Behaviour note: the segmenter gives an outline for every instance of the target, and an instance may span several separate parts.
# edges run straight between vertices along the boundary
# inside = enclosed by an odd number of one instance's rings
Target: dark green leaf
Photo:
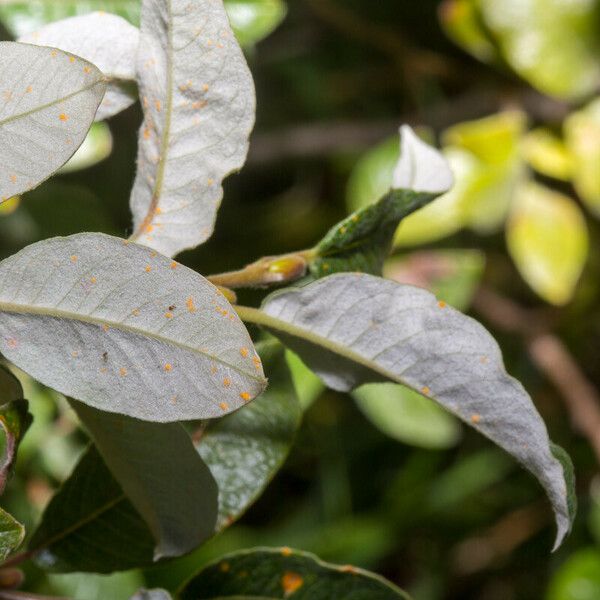
[[[25,528],[9,514],[0,507],[0,561],[4,561],[22,542],[25,535]]]
[[[321,561],[311,554],[288,549],[264,549],[258,548],[229,555],[208,566],[186,584],[181,593],[181,600],[213,600],[228,599],[253,600],[257,598],[268,600],[387,600],[409,599],[405,593],[380,577],[355,567],[330,565]]]

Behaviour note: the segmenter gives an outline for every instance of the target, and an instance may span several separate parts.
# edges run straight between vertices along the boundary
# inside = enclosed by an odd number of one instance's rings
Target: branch
[[[560,392],[575,428],[587,439],[594,451],[597,459],[600,464],[600,395],[581,369],[563,342],[554,334],[548,331],[548,327],[535,312],[524,309],[512,301],[499,295],[488,289],[482,288],[475,297],[474,307],[485,319],[498,328],[511,333],[519,333],[524,337],[530,357],[535,365]]]

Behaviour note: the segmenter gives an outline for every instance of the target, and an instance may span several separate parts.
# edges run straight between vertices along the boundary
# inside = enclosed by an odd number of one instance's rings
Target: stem
[[[314,254],[314,250],[307,250],[278,256],[264,257],[248,265],[240,270],[213,275],[206,278],[214,285],[231,289],[244,288],[267,287],[274,284],[289,283],[301,278],[307,273],[308,262]]]

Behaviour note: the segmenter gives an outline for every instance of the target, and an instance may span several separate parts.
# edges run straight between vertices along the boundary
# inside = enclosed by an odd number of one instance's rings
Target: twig
[[[547,324],[543,322],[535,312],[524,309],[512,301],[486,288],[482,288],[475,297],[474,307],[484,318],[495,326],[508,332],[521,334],[525,339],[529,355],[536,366],[559,391],[576,429],[587,438],[595,453],[597,459],[600,464],[600,395],[581,369],[563,342],[554,334],[549,331]]]

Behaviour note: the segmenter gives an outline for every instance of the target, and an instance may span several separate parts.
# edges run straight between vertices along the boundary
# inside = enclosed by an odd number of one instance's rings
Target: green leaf
[[[102,73],[92,64],[77,57],[54,49],[10,42],[0,42],[0,69],[5,100],[0,111],[0,162],[4,174],[0,180],[0,203],[12,197],[34,188],[64,165],[82,143],[91,124],[106,87]],[[36,140],[35,144],[30,143],[32,138]]]
[[[149,530],[93,446],[84,455],[73,472],[51,501],[28,547],[35,553],[35,560],[43,568],[57,572],[84,571],[108,572],[146,566],[152,563],[155,542]],[[301,413],[281,350],[260,343],[258,347],[270,377],[270,387],[257,399],[242,410],[210,425],[195,443],[198,451],[209,467],[219,486],[219,514],[217,520],[217,531],[242,515],[273,477],[285,459],[294,440]]]
[[[596,600],[600,595],[600,550],[594,547],[587,547],[574,552],[560,567],[551,578],[546,596],[546,600]]]
[[[486,62],[499,62],[497,49],[482,25],[479,12],[477,8],[476,0],[446,0],[440,5],[439,14],[441,23],[447,35],[452,41],[475,57]]]
[[[0,404],[10,403],[11,402],[21,400],[23,397],[23,389],[18,379],[13,374],[0,364]]]
[[[556,542],[557,547],[568,531],[571,523],[567,502],[567,488],[562,466],[552,455],[546,428],[524,388],[506,373],[498,345],[481,325],[441,302],[425,290],[366,275],[346,274],[331,276],[299,289],[293,289],[274,294],[266,300],[262,311],[238,307],[238,312],[245,320],[263,326],[301,356],[304,362],[318,374],[329,387],[341,391],[349,391],[365,383],[391,381],[405,385],[434,400],[482,433],[512,455],[537,477],[550,498],[555,513],[558,530]]]
[[[283,0],[226,0],[225,5],[231,25],[241,46],[251,46],[265,38],[279,26],[287,14],[287,6]]]
[[[231,554],[206,567],[183,587],[180,594],[182,600],[222,600],[228,599],[251,600],[339,600],[351,598],[355,600],[393,600],[409,598],[404,592],[382,578],[358,568],[347,566],[337,566],[325,563],[313,555],[288,548],[278,549],[257,548]]]
[[[565,120],[564,127],[566,145],[572,157],[573,169],[573,182],[576,190],[582,200],[595,215],[600,218],[600,170],[598,166],[600,162],[600,100],[596,100],[583,109],[573,113]]]
[[[385,434],[398,441],[419,447],[434,449],[450,448],[460,440],[461,426],[454,417],[427,398],[408,388],[393,383],[364,385],[352,393],[358,406],[368,419]]]
[[[396,138],[390,138],[364,155],[359,161],[353,171],[348,184],[347,195],[347,207],[358,214],[381,198],[386,198],[392,184],[394,171],[400,158],[400,150]],[[453,156],[443,153],[455,175],[455,187],[450,191],[416,212],[405,217],[396,233],[395,245],[410,245],[433,241],[457,231],[461,226],[460,213],[456,205],[456,188],[461,186],[462,174],[461,165],[456,163]]]
[[[25,528],[8,513],[1,508],[0,509],[0,561],[4,561],[10,554],[20,546],[25,536]]]
[[[222,2],[210,0],[168,0],[143,0],[140,44],[137,61],[139,85],[145,117],[139,136],[138,170],[131,197],[131,206],[134,217],[133,239],[171,256],[200,244],[211,236],[223,194],[222,181],[228,174],[241,168],[245,161],[248,148],[248,138],[253,127],[255,115],[255,95],[253,81],[242,52],[232,32]]]
[[[534,169],[539,173],[563,181],[568,181],[571,177],[573,171],[576,167],[575,162],[569,152],[564,142],[550,130],[546,128],[537,128],[527,133],[522,142],[522,150],[524,158],[529,164]]]
[[[93,439],[100,454],[129,499],[147,523],[156,541],[155,560],[165,557],[179,556],[193,550],[213,534],[218,511],[218,491],[216,482],[207,466],[195,450],[189,435],[180,423],[151,423],[94,409],[72,400],[71,404]]]
[[[303,410],[307,410],[318,398],[325,389],[321,381],[301,360],[297,355],[286,349],[286,359],[290,372],[298,399]]]
[[[456,202],[460,207],[463,223],[478,232],[484,234],[491,233],[499,229],[505,221],[516,187],[524,177],[524,168],[520,150],[520,143],[526,129],[527,119],[525,114],[519,111],[506,111],[481,119],[460,123],[446,130],[443,135],[443,142],[446,146],[446,151],[456,155],[456,163],[461,155],[460,168],[457,178],[461,183],[454,191],[457,195]]]
[[[567,485],[567,502],[571,521],[574,521],[577,511],[577,498],[575,488],[575,476],[573,463],[567,452],[559,445],[551,443],[550,447],[553,455],[562,465]]]
[[[597,40],[600,33],[598,5],[595,1],[567,2],[560,0],[478,0],[484,22],[497,40],[504,58],[518,74],[544,93],[564,98],[575,99],[591,93],[596,89],[600,80],[600,47]]]
[[[195,272],[147,248],[102,234],[80,234],[71,237],[50,239],[30,246],[0,264],[0,350],[6,358],[47,386],[96,408],[124,414],[146,420],[163,422],[218,417],[238,408],[260,393],[266,385],[260,361],[254,352],[250,336],[228,302],[215,287]]]
[[[81,146],[69,161],[60,169],[59,173],[68,173],[86,169],[99,163],[109,157],[112,151],[113,140],[110,129],[105,123],[99,122],[95,122],[92,126]]]
[[[0,406],[0,428],[2,431],[2,439],[0,442],[0,448],[2,452],[0,459],[0,496],[4,491],[5,487],[8,480],[12,474],[18,451],[19,445],[25,434],[32,422],[32,416],[28,411],[28,402],[23,399],[16,399]],[[0,380],[3,376],[1,367],[0,369]]]
[[[394,234],[402,219],[426,205],[452,187],[453,179],[449,166],[439,152],[422,142],[408,126],[401,128],[402,155],[393,172],[390,190],[376,203],[362,208],[332,228],[315,248],[316,256],[309,264],[311,272],[316,278],[337,272],[357,271],[380,275],[385,260],[391,251]]]
[[[507,225],[506,234],[508,249],[520,273],[535,292],[548,302],[558,305],[563,305],[570,301],[576,289],[577,283],[587,260],[589,246],[587,226],[583,214],[575,202],[568,197],[533,182],[529,182],[518,189]]]
[[[52,23],[19,38],[19,42],[56,48],[80,57],[94,64],[109,80],[105,95],[98,109],[96,120],[104,120],[122,111],[134,103],[137,97],[134,83],[136,78],[135,63],[135,56],[139,42],[139,30],[119,16],[103,12],[97,12],[87,15],[73,17]]]

